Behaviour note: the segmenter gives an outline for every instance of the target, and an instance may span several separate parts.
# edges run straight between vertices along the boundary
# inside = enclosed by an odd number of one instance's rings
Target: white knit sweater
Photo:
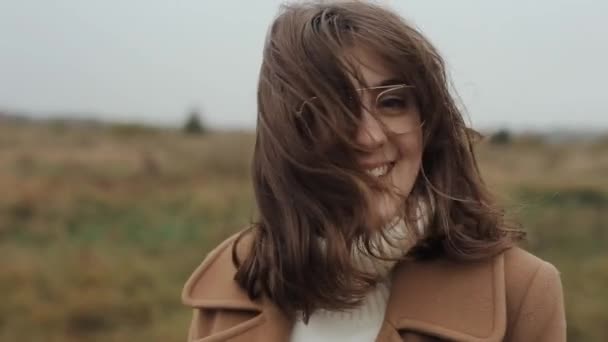
[[[388,275],[396,262],[396,260],[384,260],[359,252],[354,247],[353,262],[366,271],[374,272],[385,279],[378,283],[376,287],[371,290],[364,299],[361,305],[353,309],[340,312],[323,310],[317,310],[311,316],[307,325],[300,319],[296,321],[291,338],[291,342],[334,342],[338,341],[359,342],[367,342],[374,341],[384,320],[384,315],[390,291],[390,279]],[[393,258],[398,258],[404,255],[414,244],[413,236],[402,220],[394,221],[386,228],[386,239],[381,239],[380,233],[372,246],[379,249],[383,255]],[[422,229],[423,225],[419,224],[418,229]]]

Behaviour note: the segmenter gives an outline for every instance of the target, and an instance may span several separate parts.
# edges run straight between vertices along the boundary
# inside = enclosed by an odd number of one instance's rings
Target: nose
[[[358,128],[357,137],[357,143],[370,148],[376,148],[381,146],[385,144],[387,140],[387,137],[382,125],[379,120],[366,110],[362,110],[362,120]]]

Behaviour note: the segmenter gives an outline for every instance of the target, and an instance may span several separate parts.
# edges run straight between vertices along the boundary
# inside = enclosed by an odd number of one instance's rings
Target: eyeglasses
[[[425,123],[421,121],[420,116],[416,107],[415,98],[413,91],[414,86],[405,84],[394,84],[396,85],[379,86],[355,89],[364,107],[380,121],[392,132],[396,134],[403,134],[412,132],[420,128]],[[312,111],[312,108],[322,108],[319,98],[315,96],[304,101],[297,112],[297,116],[301,116],[308,111]],[[376,95],[371,106],[365,104],[365,92],[370,92]]]

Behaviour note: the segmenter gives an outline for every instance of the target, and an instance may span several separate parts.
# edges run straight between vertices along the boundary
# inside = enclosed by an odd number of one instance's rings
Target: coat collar
[[[503,255],[501,254],[485,261],[467,262],[458,262],[441,259],[428,262],[402,262],[394,269],[393,284],[386,311],[386,318],[397,330],[420,332],[430,335],[458,341],[501,341],[506,331],[506,298],[504,276],[504,264]]]
[[[393,271],[391,292],[387,305],[385,320],[388,326],[398,331],[408,331],[458,341],[501,341],[506,329],[506,302],[503,254],[483,261],[471,262],[458,262],[441,259],[427,262],[403,261],[397,264]],[[212,309],[233,309],[253,311],[263,313],[266,317],[264,324],[274,325],[269,330],[281,332],[288,339],[293,322],[284,318],[273,304],[265,300],[251,300],[233,279],[236,269],[232,262],[232,250],[234,237],[227,240],[212,252],[198,268],[187,282],[182,293],[182,301],[189,306]],[[249,243],[238,243],[239,250],[247,251]]]

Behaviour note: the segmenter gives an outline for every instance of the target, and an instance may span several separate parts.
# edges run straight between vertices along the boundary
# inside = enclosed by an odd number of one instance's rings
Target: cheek
[[[399,143],[400,161],[396,164],[393,182],[403,195],[409,194],[418,175],[420,168],[422,153],[422,140],[420,134],[411,134],[413,135],[401,137]]]

